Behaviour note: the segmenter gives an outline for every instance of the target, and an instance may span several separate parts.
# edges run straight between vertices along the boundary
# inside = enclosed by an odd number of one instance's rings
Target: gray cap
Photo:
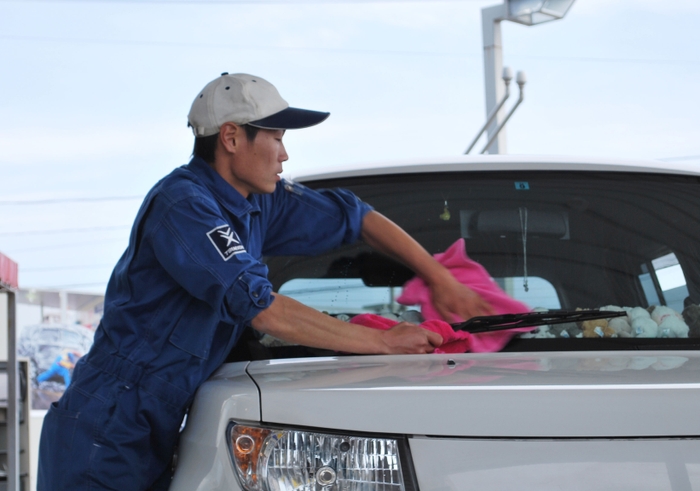
[[[242,125],[246,124],[266,129],[294,129],[312,126],[325,120],[330,113],[295,108],[291,107],[280,95],[274,86],[260,77],[247,74],[232,74],[224,73],[220,77],[207,84],[194,101],[188,116],[188,122],[197,138],[216,134],[224,123],[231,122]]]

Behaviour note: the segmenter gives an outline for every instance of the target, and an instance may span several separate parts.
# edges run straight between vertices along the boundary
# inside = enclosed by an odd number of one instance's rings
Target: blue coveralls
[[[39,452],[38,491],[67,490],[166,490],[170,482],[170,462],[183,417],[197,388],[220,366],[248,323],[273,301],[262,255],[313,255],[358,239],[364,215],[372,209],[346,190],[315,191],[282,180],[274,193],[244,198],[197,156],[189,164],[178,168],[154,186],[144,201],[133,226],[128,247],[114,269],[107,288],[103,318],[95,334],[93,348],[76,364],[72,383],[59,401],[51,406],[44,421]]]

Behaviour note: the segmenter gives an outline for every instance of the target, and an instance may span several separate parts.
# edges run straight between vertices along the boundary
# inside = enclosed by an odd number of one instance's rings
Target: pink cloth
[[[473,290],[489,303],[496,314],[522,313],[531,311],[530,307],[523,303],[513,299],[506,294],[491,277],[484,267],[467,257],[464,239],[459,239],[443,253],[434,255],[435,259],[449,270],[452,275],[461,283]],[[405,283],[402,295],[396,300],[403,305],[413,305],[420,304],[422,313],[426,320],[435,319],[441,319],[440,314],[432,306],[429,289],[423,280],[417,277]]]
[[[531,311],[530,307],[523,303],[513,299],[506,294],[491,277],[484,267],[467,257],[464,239],[459,239],[443,253],[434,255],[435,259],[448,269],[459,282],[473,290],[489,303],[496,314],[522,313]],[[406,283],[402,294],[397,300],[400,304],[409,305],[420,305],[422,314],[426,321],[438,320],[444,322],[439,314],[432,305],[429,288],[422,279],[416,277]],[[468,333],[471,338],[465,351],[480,352],[492,352],[501,350],[516,333],[531,331],[534,327],[528,327],[488,333],[481,333],[472,335]],[[453,329],[445,322],[449,329]],[[461,331],[455,334],[464,333]],[[452,353],[457,351],[448,351]]]
[[[463,353],[469,351],[474,351],[472,347],[474,340],[474,335],[464,331],[459,331],[455,332],[447,322],[440,320],[430,320],[422,323],[421,327],[437,333],[441,335],[443,339],[443,343],[440,347],[435,349],[434,353]],[[400,323],[375,314],[361,314],[354,317],[350,320],[351,323],[382,330],[387,330]]]

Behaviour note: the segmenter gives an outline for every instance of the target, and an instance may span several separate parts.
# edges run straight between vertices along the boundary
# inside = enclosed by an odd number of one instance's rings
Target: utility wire
[[[562,57],[552,56],[522,55],[514,53],[507,56],[510,58],[515,58],[539,60],[562,61],[587,62],[592,63],[628,63],[654,65],[689,65],[700,64],[700,60],[687,60],[673,59],[669,60],[661,59],[623,58],[589,57]]]
[[[108,40],[77,38],[61,38],[30,36],[0,35],[0,40],[19,41],[32,41],[56,43],[58,42],[69,43],[144,46],[155,46],[193,48],[232,49],[273,51],[300,51],[356,54],[427,56],[442,56],[481,57],[482,53],[475,53],[452,51],[423,51],[332,48],[292,46],[236,45],[217,43],[198,43],[161,41],[119,40]],[[605,57],[546,56],[509,53],[508,58],[593,63],[624,63],[654,65],[695,65],[700,64],[700,60],[680,59],[609,58]]]
[[[21,274],[27,273],[46,272],[52,271],[71,270],[101,269],[108,268],[114,268],[115,264],[114,264],[96,265],[92,265],[84,266],[80,265],[76,266],[62,266],[58,267],[36,268],[22,268],[20,264],[19,270]]]
[[[1,232],[0,236],[10,236],[35,235],[57,234],[70,233],[82,233],[117,230],[122,230],[131,228],[130,224],[129,226],[120,226],[98,227],[87,227],[83,228],[61,229],[35,230],[15,232]]]
[[[58,285],[50,286],[38,286],[31,287],[31,289],[38,290],[60,290],[70,288],[84,287],[99,286],[104,290],[107,284],[106,279],[105,281],[89,283],[71,284]],[[74,293],[81,293],[79,292],[71,292]],[[30,289],[28,288],[21,288],[24,289]]]
[[[75,202],[91,202],[112,201],[139,200],[143,199],[145,195],[135,195],[133,196],[121,196],[99,197],[87,197],[65,198],[44,199],[28,200],[0,200],[0,206],[5,206],[10,205],[14,206],[19,205],[38,205],[51,204]]]
[[[134,46],[160,46],[167,47],[200,48],[236,49],[247,50],[278,51],[299,51],[355,54],[404,55],[451,56],[483,56],[479,53],[468,53],[452,51],[419,51],[397,50],[384,50],[348,48],[335,48],[292,46],[256,45],[243,45],[216,43],[204,43],[157,41],[108,40],[77,38],[61,38],[30,36],[0,35],[0,40],[34,41],[55,43],[59,42],[87,44],[127,45]]]
[[[205,4],[210,5],[235,5],[239,4],[243,5],[274,4],[343,4],[372,3],[488,3],[487,0],[0,0],[0,3],[16,2],[67,3],[101,3],[132,4],[136,5],[143,4],[166,4],[201,5]]]
[[[29,252],[47,251],[48,250],[53,251],[59,249],[67,249],[80,246],[80,247],[119,242],[126,243],[126,237],[118,237],[116,238],[92,241],[86,241],[66,243],[57,245],[52,244],[44,246],[30,248],[18,250],[6,250],[7,253],[15,256]]]

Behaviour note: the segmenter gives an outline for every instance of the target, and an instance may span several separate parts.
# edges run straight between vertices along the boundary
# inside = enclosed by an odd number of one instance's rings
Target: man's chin
[[[264,188],[258,190],[258,194],[270,194],[274,193],[277,187],[277,183],[276,182],[274,183],[269,185]]]

